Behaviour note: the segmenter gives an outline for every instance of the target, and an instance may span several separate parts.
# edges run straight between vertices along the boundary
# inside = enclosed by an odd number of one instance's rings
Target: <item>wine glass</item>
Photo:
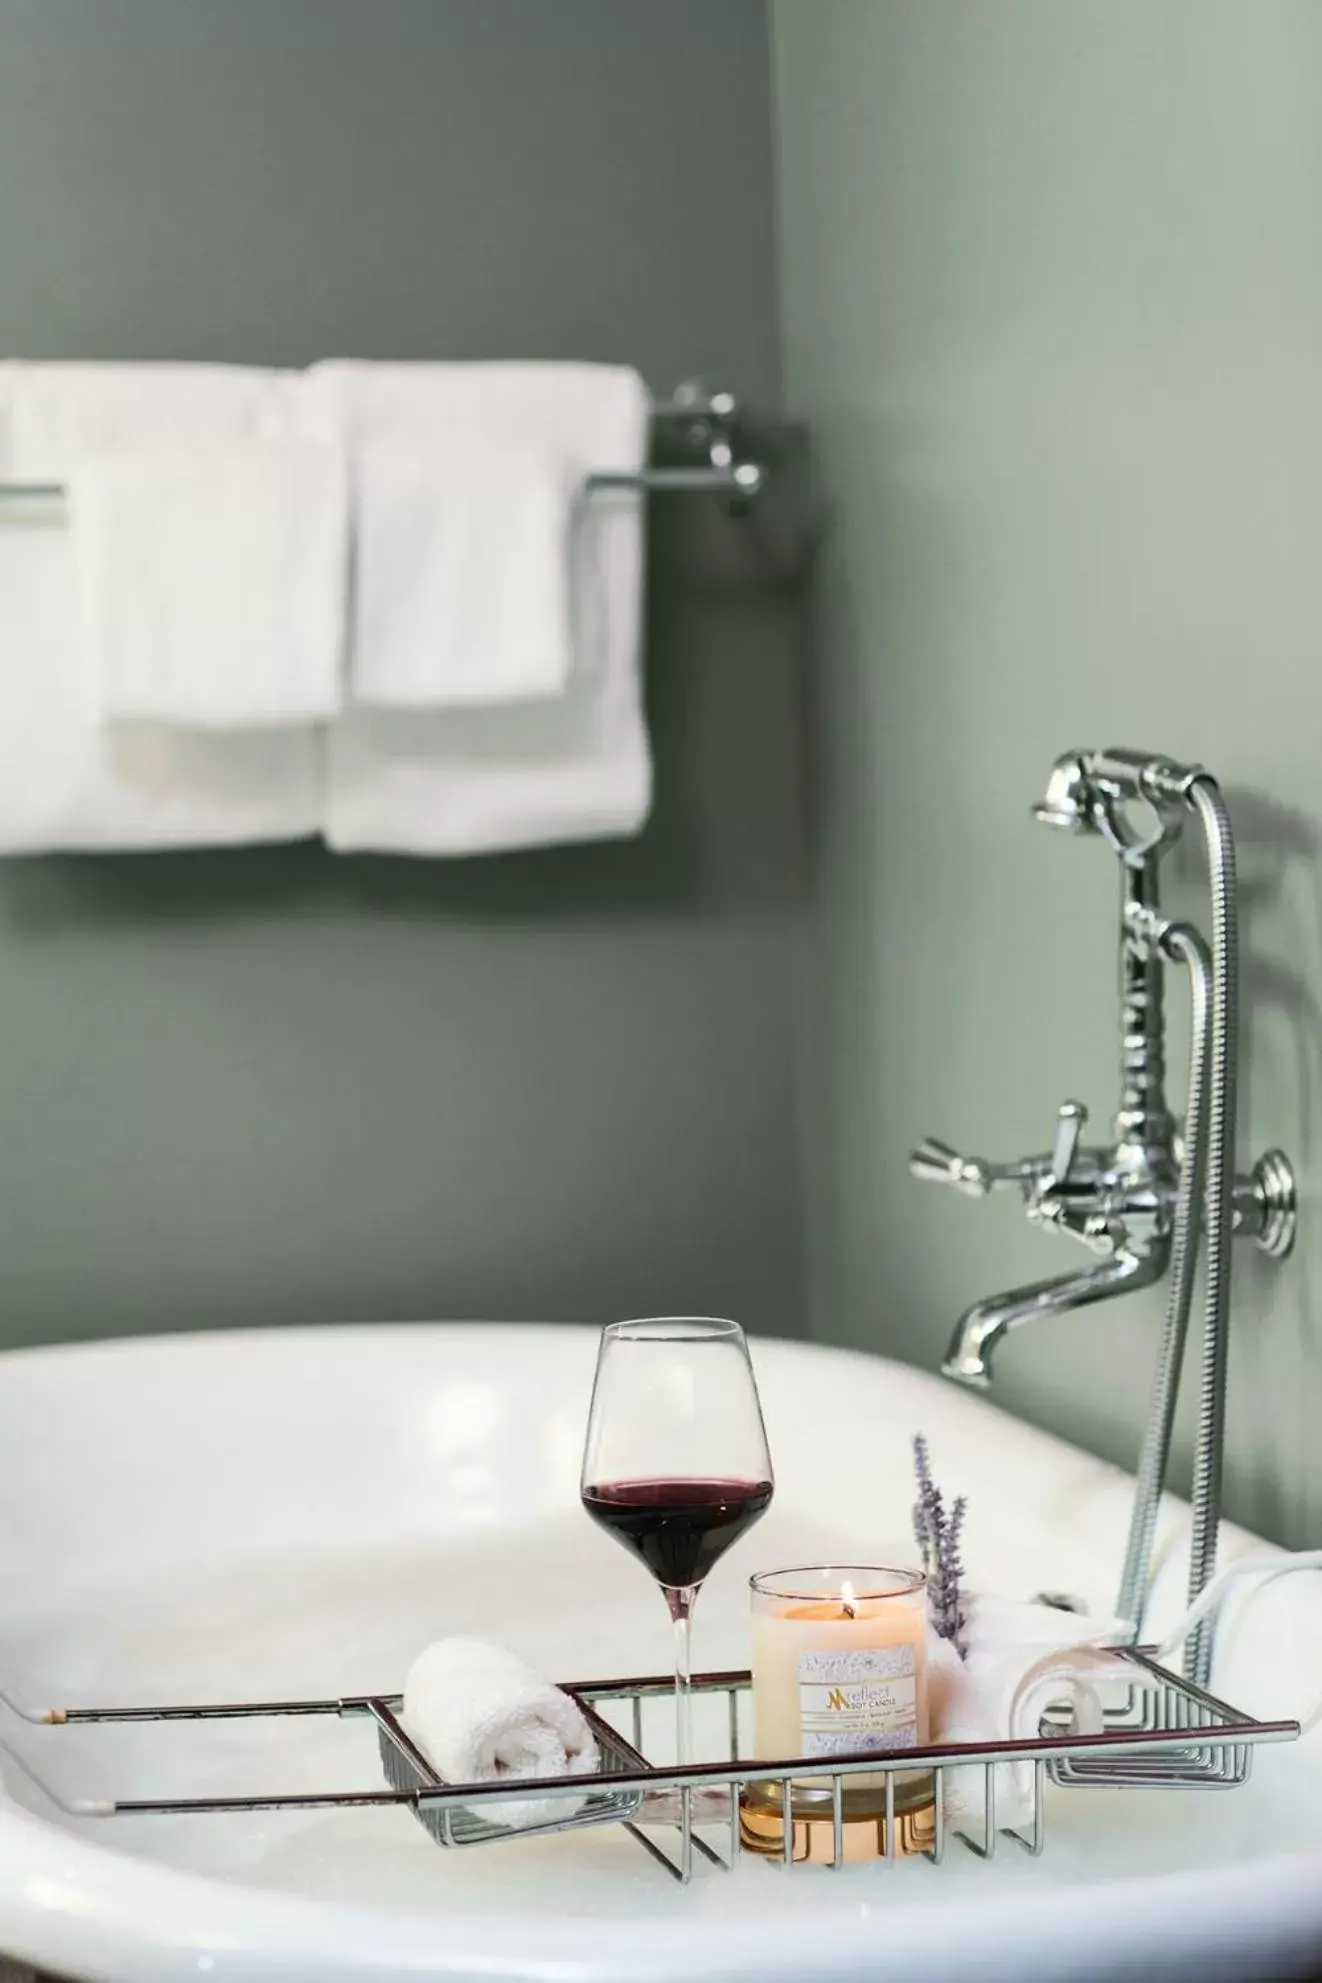
[[[763,1514],[773,1495],[773,1476],[757,1388],[743,1331],[734,1321],[704,1317],[663,1317],[615,1322],[602,1332],[586,1437],[581,1494],[586,1512],[640,1558],[663,1590],[674,1626],[677,1752],[681,1765],[691,1760],[691,1615],[697,1593],[719,1557]]]

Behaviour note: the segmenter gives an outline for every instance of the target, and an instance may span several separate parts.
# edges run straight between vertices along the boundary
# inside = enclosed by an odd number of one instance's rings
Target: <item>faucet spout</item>
[[[1093,1268],[986,1298],[969,1307],[957,1324],[942,1368],[943,1374],[983,1390],[990,1384],[992,1355],[1000,1341],[1011,1329],[1031,1320],[1056,1315],[1151,1285],[1165,1274],[1170,1242],[1163,1234],[1140,1246],[1125,1246]]]

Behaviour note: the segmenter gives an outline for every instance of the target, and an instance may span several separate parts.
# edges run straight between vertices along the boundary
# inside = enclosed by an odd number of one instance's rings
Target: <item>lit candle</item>
[[[928,1742],[926,1587],[921,1573],[856,1566],[827,1567],[762,1575],[752,1579],[752,1659],[755,1751],[759,1759],[837,1756],[920,1747]],[[884,1773],[861,1772],[844,1780],[848,1857],[870,1856],[884,1849]],[[830,1858],[830,1782],[823,1778],[793,1782],[793,1816],[804,1821],[801,1852],[796,1822],[796,1857]],[[745,1842],[767,1852],[783,1847],[783,1831],[778,1822],[780,1787],[751,1785],[745,1797]],[[922,1810],[931,1816],[932,1774],[919,1770],[895,1774],[895,1809],[901,1821]],[[897,1850],[916,1850],[929,1841],[925,1827],[897,1822]],[[754,1815],[756,1837],[749,1837],[749,1814]]]

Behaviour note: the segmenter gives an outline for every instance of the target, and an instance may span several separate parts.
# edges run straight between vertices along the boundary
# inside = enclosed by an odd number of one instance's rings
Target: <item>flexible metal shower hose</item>
[[[1230,1320],[1230,1286],[1234,1182],[1238,1025],[1238,929],[1235,849],[1229,817],[1218,784],[1202,774],[1189,786],[1189,803],[1198,812],[1206,842],[1212,905],[1212,996],[1211,1047],[1208,1080],[1205,1222],[1206,1238],[1205,1322],[1200,1373],[1192,1505],[1193,1515],[1188,1589],[1190,1601],[1198,1596],[1215,1572],[1220,1514]],[[1210,1676],[1214,1625],[1209,1616],[1190,1635],[1185,1672],[1197,1684],[1205,1687]]]
[[[1178,1392],[1196,1279],[1206,1168],[1206,1078],[1211,1044],[1212,964],[1202,936],[1185,924],[1172,924],[1162,933],[1162,948],[1186,964],[1190,976],[1191,1038],[1184,1156],[1173,1218],[1170,1291],[1153,1386],[1152,1400],[1140,1458],[1134,1504],[1117,1609],[1119,1617],[1133,1623],[1136,1638],[1141,1637],[1161,1495],[1167,1471]]]

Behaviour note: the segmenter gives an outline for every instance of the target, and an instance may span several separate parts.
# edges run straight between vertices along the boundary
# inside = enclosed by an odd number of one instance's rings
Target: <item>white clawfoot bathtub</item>
[[[576,1480],[596,1334],[582,1329],[452,1325],[186,1337],[4,1355],[0,1369],[0,1677],[27,1700],[75,1705],[393,1691],[422,1644],[454,1629],[505,1638],[555,1678],[661,1670],[668,1654],[665,1609],[641,1569],[579,1513]],[[678,1890],[619,1829],[443,1854],[405,1812],[382,1810],[72,1821],[7,1766],[0,1801],[0,1950],[57,1972],[134,1983],[191,1977],[309,1983],[431,1978],[616,1983],[918,1975],[926,1979],[1192,1975],[1254,1979],[1301,1972],[1322,1944],[1322,1748],[1311,1742],[1260,1751],[1250,1783],[1234,1792],[1053,1792],[1042,1860],[1007,1849],[986,1865],[954,1844],[946,1864],[793,1871],[752,1863]],[[973,1581],[1015,1595],[1062,1588],[1109,1612],[1128,1514],[1128,1478],[939,1381],[883,1360],[769,1341],[754,1346],[778,1477],[773,1511],[717,1569],[696,1616],[699,1666],[746,1664],[745,1576],[760,1565],[909,1556],[910,1434],[926,1431],[939,1480],[972,1498],[967,1552]],[[46,1729],[1,1715],[0,1736],[68,1795],[158,1796],[380,1784],[368,1727],[335,1721]],[[1256,1713],[1292,1715],[1322,1686],[1322,1578],[1276,1582],[1220,1658],[1216,1690]],[[1154,1618],[1179,1614],[1185,1510],[1169,1504]],[[1260,1546],[1231,1530],[1225,1554]]]

